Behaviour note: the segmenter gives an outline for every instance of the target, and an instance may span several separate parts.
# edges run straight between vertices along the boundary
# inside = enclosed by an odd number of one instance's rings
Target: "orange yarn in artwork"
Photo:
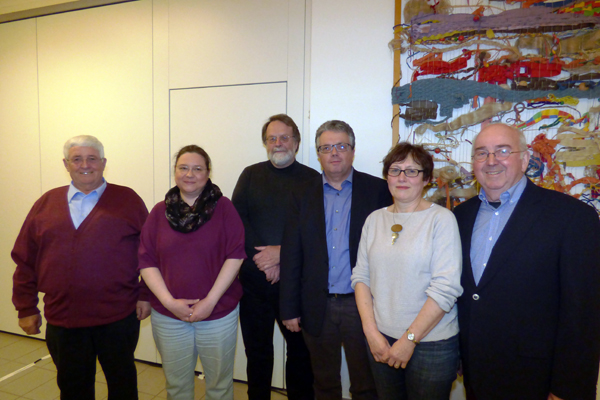
[[[535,152],[539,153],[548,164],[548,167],[551,168],[553,163],[552,160],[552,155],[556,152],[555,148],[560,142],[560,140],[556,140],[548,139],[545,134],[541,133],[535,137],[531,144],[531,149]]]

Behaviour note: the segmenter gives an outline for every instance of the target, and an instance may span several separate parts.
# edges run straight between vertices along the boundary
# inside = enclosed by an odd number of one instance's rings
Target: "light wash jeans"
[[[191,323],[178,320],[165,316],[152,309],[152,328],[154,339],[162,359],[162,365],[166,380],[167,398],[171,400],[194,400],[194,394],[195,376],[194,371],[199,355],[204,370],[206,386],[206,400],[233,400],[233,371],[238,323],[239,305],[235,310],[221,319],[208,321],[202,321]]]

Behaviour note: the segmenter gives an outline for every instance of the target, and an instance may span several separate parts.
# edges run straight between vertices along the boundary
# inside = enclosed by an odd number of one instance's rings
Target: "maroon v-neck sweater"
[[[67,200],[68,186],[53,189],[44,194],[33,206],[18,236],[11,255],[17,266],[14,276],[13,300],[20,319],[38,313],[38,292],[44,292],[44,312],[46,320],[53,325],[69,328],[96,326],[114,322],[124,318],[135,310],[139,289],[137,252],[140,232],[148,214],[145,204],[131,188],[109,184],[91,212],[76,230],[73,224]]]

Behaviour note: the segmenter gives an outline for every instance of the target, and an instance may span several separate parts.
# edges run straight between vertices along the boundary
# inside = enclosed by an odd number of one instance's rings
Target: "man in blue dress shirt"
[[[351,382],[350,391],[353,399],[376,399],[375,386],[368,363],[366,344],[350,280],[352,269],[355,265],[362,227],[367,217],[372,211],[392,204],[391,196],[384,180],[354,170],[352,166],[354,157],[355,139],[353,129],[343,121],[333,120],[325,123],[318,128],[315,141],[318,155],[324,174],[311,180],[293,192],[282,243],[280,264],[281,269],[280,311],[284,325],[293,332],[302,331],[310,353],[315,381],[315,394],[318,399],[342,399],[342,391],[340,375],[342,342],[344,347]]]

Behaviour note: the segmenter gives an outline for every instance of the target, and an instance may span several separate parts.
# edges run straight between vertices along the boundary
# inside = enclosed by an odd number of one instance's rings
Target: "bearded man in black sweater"
[[[269,160],[246,167],[240,176],[233,193],[232,200],[244,224],[246,241],[245,248],[248,257],[242,265],[239,276],[244,292],[240,305],[240,321],[247,360],[248,400],[269,400],[270,396],[274,356],[273,342],[274,322],[278,324],[287,344],[286,381],[289,400],[314,399],[313,378],[309,354],[301,332],[291,332],[283,326],[279,314],[279,257],[289,193],[293,189],[309,179],[319,175],[317,171],[299,163],[295,158],[300,142],[300,133],[297,126],[291,118],[283,113],[269,118],[262,128],[262,141],[266,147]]]

